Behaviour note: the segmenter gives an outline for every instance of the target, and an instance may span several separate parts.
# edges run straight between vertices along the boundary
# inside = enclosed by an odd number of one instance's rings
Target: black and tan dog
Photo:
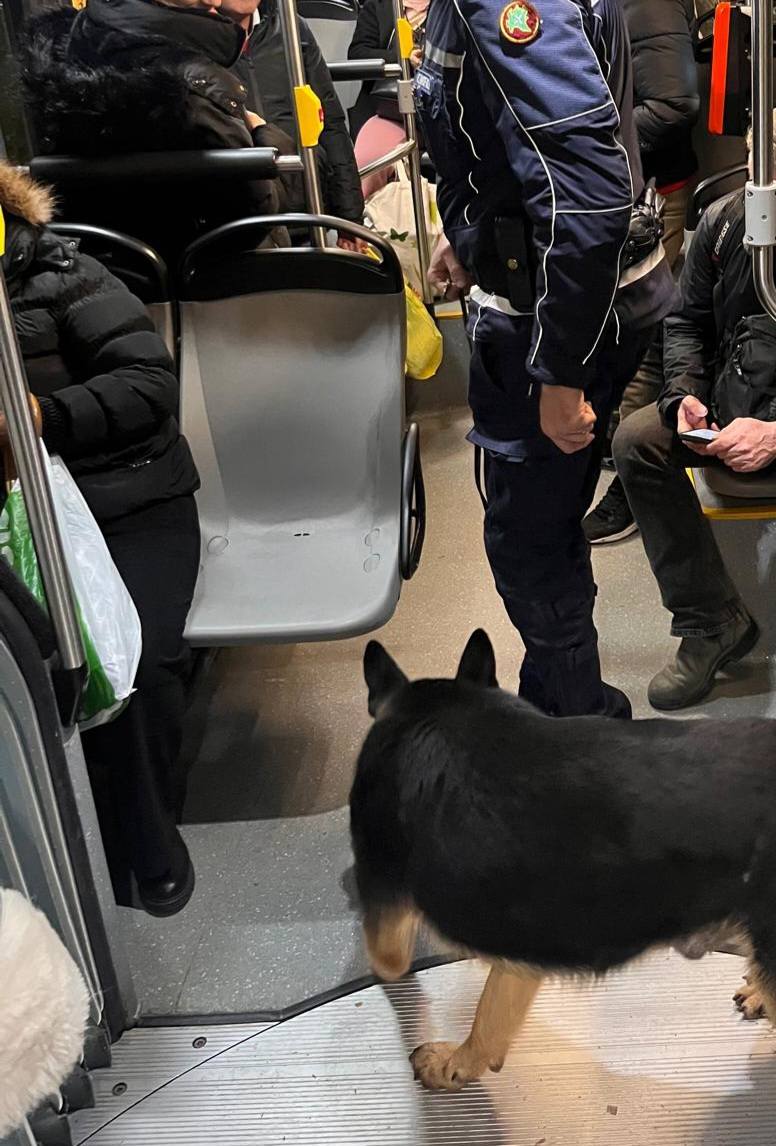
[[[469,641],[455,679],[409,681],[378,643],[370,642],[364,658],[370,710],[376,721],[362,749],[351,795],[351,826],[368,953],[374,971],[384,979],[396,979],[409,969],[421,919],[458,948],[485,958],[492,965],[469,1037],[461,1046],[436,1042],[417,1048],[412,1057],[416,1076],[429,1088],[457,1089],[490,1069],[498,1071],[545,974],[606,973],[660,944],[698,956],[721,933],[741,932],[751,946],[750,985],[738,998],[750,1015],[761,1001],[776,1019],[776,722],[764,719],[725,721],[620,721],[594,717],[552,719],[497,687],[493,650],[485,633],[477,631]]]

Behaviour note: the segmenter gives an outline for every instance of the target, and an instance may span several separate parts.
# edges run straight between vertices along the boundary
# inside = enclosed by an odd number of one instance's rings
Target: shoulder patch
[[[514,45],[527,45],[537,38],[541,29],[541,21],[537,9],[527,0],[513,0],[502,10],[499,20],[499,28],[501,37],[506,43]]]

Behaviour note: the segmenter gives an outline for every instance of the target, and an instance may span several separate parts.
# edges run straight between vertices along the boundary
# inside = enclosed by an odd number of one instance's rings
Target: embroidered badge
[[[513,0],[501,12],[499,23],[501,37],[509,44],[524,45],[531,43],[538,36],[541,26],[541,22],[538,11],[528,0]]]

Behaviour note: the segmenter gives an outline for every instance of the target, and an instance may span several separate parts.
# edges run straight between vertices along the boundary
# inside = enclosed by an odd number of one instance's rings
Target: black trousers
[[[142,625],[143,649],[134,692],[125,710],[111,723],[84,733],[83,744],[114,887],[119,902],[128,903],[131,889],[130,871],[140,880],[157,878],[173,868],[184,850],[175,824],[185,796],[185,779],[179,764],[185,706],[185,689],[191,656],[182,636],[197,577],[200,545],[198,518],[193,495],[159,503],[103,525],[103,532],[115,563],[135,603]]]
[[[655,403],[633,414],[621,423],[613,443],[616,465],[641,534],[645,550],[659,587],[664,606],[672,613],[672,635],[679,636],[716,636],[737,619],[743,606],[738,592],[725,567],[710,526],[686,473],[687,468],[725,465],[717,459],[700,457],[684,446],[675,431],[663,424]]]
[[[638,367],[653,333],[646,331],[616,344],[612,336],[597,355],[596,383],[585,392],[597,415],[595,441],[586,449],[567,456],[542,437],[539,424],[539,386],[528,390],[519,398],[525,407],[518,412],[530,447],[519,461],[491,450],[486,456],[486,483],[485,546],[498,591],[527,651],[520,671],[520,694],[550,714],[563,716],[585,714],[628,715],[621,696],[602,683],[593,608],[596,592],[587,541],[581,524],[595,493],[609,418]],[[479,353],[475,341],[470,392],[478,393],[480,386],[505,390],[505,381],[493,375],[496,370],[515,371],[514,356]],[[490,377],[479,380],[477,370],[486,369]]]

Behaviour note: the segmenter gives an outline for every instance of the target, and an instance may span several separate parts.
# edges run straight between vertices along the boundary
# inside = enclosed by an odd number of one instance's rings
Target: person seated
[[[133,152],[276,147],[283,153],[294,153],[294,145],[285,133],[264,121],[250,105],[247,88],[231,70],[245,45],[245,31],[215,10],[212,0],[92,0],[78,13],[70,6],[52,10],[30,21],[22,45],[23,79],[41,153],[92,156]],[[80,188],[63,212],[70,219],[111,227],[145,240],[174,265],[182,249],[200,233],[240,217],[281,213],[289,205],[284,182],[280,180],[154,184],[142,193],[138,187]],[[287,246],[288,236],[281,227],[273,236],[275,243]]]
[[[248,36],[245,48],[232,69],[247,89],[250,103],[255,110],[297,142],[292,90],[288,74],[281,23],[277,0],[225,0],[220,11],[237,23]],[[363,222],[364,205],[353,146],[345,115],[326,64],[314,36],[305,20],[299,18],[298,23],[306,80],[320,100],[323,108],[324,123],[318,146],[318,161],[324,210],[333,216],[357,223]],[[307,211],[303,179],[299,175],[290,189],[288,209],[292,211]]]
[[[117,900],[132,903],[130,872],[136,877],[141,903],[154,915],[169,915],[182,908],[192,893],[195,878],[186,846],[176,827],[176,813],[183,805],[184,784],[178,769],[189,655],[182,636],[199,568],[200,536],[194,493],[200,483],[190,451],[175,422],[180,392],[171,357],[142,304],[97,261],[78,252],[77,244],[53,234],[46,226],[52,216],[52,196],[14,167],[0,162],[0,205],[7,221],[6,250],[2,262],[31,392],[39,401],[44,445],[65,461],[103,533],[115,563],[136,606],[142,625],[142,654],[131,700],[112,722],[83,734],[83,744]],[[0,442],[7,444],[7,426],[0,415]]]
[[[403,124],[380,116],[378,102],[375,96],[375,81],[364,81],[356,103],[350,112],[351,133],[355,140],[355,154],[360,168],[381,157],[406,140]],[[396,43],[394,9],[391,0],[366,0],[359,13],[353,38],[348,51],[348,58],[356,60],[380,59],[392,63],[399,62]],[[411,58],[412,67],[420,65],[428,0],[404,0],[404,14],[413,27],[414,49]],[[394,168],[387,168],[366,177],[361,184],[366,200],[393,177]]]
[[[680,709],[699,702],[711,691],[717,671],[727,664],[739,660],[755,646],[759,633],[724,565],[710,527],[685,472],[687,467],[717,466],[739,474],[756,474],[776,462],[776,423],[752,417],[732,417],[708,446],[684,445],[678,435],[689,430],[714,428],[719,409],[726,407],[726,364],[737,323],[747,316],[762,314],[763,308],[756,295],[749,253],[744,246],[744,193],[741,189],[711,205],[704,213],[690,246],[680,280],[681,303],[664,322],[664,383],[658,402],[635,412],[621,423],[613,442],[615,462],[666,607],[673,615],[672,634],[681,640],[675,657],[652,680],[647,690],[650,703],[659,710]]]

